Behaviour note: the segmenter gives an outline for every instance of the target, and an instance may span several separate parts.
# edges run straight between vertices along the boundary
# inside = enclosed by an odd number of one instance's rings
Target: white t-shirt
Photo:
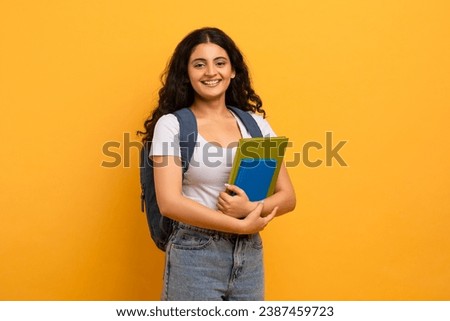
[[[182,185],[182,189],[183,195],[208,207],[215,210],[219,193],[225,190],[224,184],[227,183],[230,173],[236,150],[237,143],[226,148],[208,142],[198,133],[197,143],[188,169],[184,175]],[[150,155],[157,156],[180,156],[179,137],[179,124],[175,115],[168,114],[161,117],[156,124],[151,148]],[[276,136],[269,124],[262,116],[252,113],[250,113],[256,121],[260,128],[263,135],[272,137]],[[247,138],[251,137],[244,125],[239,118],[233,114],[235,116],[243,138]]]

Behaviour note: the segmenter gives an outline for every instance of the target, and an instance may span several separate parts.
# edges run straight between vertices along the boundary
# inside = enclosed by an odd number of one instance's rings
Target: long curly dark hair
[[[234,69],[235,73],[235,77],[231,82],[225,94],[225,103],[243,110],[261,113],[265,117],[265,112],[262,108],[262,101],[252,88],[248,68],[245,62],[242,54],[232,39],[221,30],[217,28],[208,27],[195,30],[186,36],[177,46],[161,78],[162,87],[159,91],[159,99],[158,104],[151,114],[144,123],[145,131],[138,131],[137,134],[143,136],[142,140],[144,144],[151,143],[156,122],[164,115],[186,107],[190,107],[194,102],[195,92],[191,85],[188,75],[188,64],[190,56],[196,46],[203,43],[213,43],[223,48],[229,56],[231,65]]]

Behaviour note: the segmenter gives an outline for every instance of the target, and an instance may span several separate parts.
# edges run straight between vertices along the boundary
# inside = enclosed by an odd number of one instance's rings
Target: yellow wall
[[[156,98],[161,73],[176,44],[191,30],[207,25],[218,26],[234,38],[248,59],[257,92],[262,96],[268,119],[277,133],[289,136],[294,143],[287,158],[302,151],[303,144],[313,141],[324,145],[326,132],[333,132],[333,144],[347,140],[340,153],[349,166],[321,166],[313,168],[300,164],[289,169],[299,200],[295,212],[274,221],[264,232],[268,300],[450,300],[450,170],[449,165],[450,49],[450,6],[448,1],[266,1],[229,1],[221,3],[206,1],[116,1],[51,0],[47,1],[3,1],[0,10],[1,143],[0,172],[0,300],[138,300],[159,299],[164,256],[151,243],[144,215],[140,213],[137,159],[137,149],[132,149],[131,167],[102,168],[101,161],[112,161],[102,153],[102,146],[109,141],[123,142],[123,134],[139,130]],[[311,150],[310,159],[324,158],[324,150]]]

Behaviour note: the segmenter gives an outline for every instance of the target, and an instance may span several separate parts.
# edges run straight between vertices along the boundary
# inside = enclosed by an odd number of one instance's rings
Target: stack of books
[[[273,194],[280,169],[288,142],[288,138],[283,136],[279,137],[244,138],[239,141],[228,183],[238,186],[245,191],[250,201],[260,201]]]

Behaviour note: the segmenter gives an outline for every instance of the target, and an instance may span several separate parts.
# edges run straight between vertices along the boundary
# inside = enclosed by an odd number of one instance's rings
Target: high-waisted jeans
[[[186,301],[197,300],[264,300],[264,275],[261,238],[259,234],[245,235],[238,235],[199,228],[179,223],[167,246],[162,300],[182,300]]]

